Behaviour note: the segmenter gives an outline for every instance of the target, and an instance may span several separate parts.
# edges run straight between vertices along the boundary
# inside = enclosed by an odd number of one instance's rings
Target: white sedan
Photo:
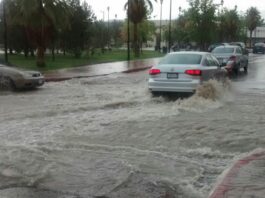
[[[153,67],[149,71],[149,76],[148,87],[150,91],[154,94],[158,92],[188,92],[193,93],[196,89],[202,82],[210,79],[223,77],[226,73],[225,69],[221,67],[218,61],[214,56],[207,52],[195,52],[189,51],[187,52],[175,52],[167,54],[160,62],[159,64]]]

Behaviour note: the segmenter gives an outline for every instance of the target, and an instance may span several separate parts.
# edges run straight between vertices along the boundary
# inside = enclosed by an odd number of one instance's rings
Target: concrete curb
[[[131,73],[140,71],[149,69],[153,66],[145,66],[147,67],[138,68],[124,71],[121,73]]]
[[[239,172],[241,168],[247,165],[253,161],[264,159],[265,154],[265,150],[257,152],[255,152],[235,162],[234,164],[228,171],[225,175],[221,182],[218,184],[210,194],[209,198],[226,198],[226,193],[231,189],[233,189],[234,184],[233,179],[237,177]]]
[[[145,67],[137,68],[135,69],[131,69],[124,71],[109,73],[105,74],[93,75],[84,75],[80,76],[80,75],[69,77],[65,77],[61,76],[63,77],[58,76],[52,77],[45,77],[45,82],[57,82],[69,80],[74,79],[85,78],[94,77],[105,76],[117,73],[130,73],[137,72],[149,69],[153,66],[147,66]]]

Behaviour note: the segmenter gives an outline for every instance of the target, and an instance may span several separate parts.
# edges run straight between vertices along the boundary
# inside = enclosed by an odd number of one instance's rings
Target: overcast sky
[[[123,19],[127,16],[124,10],[124,4],[128,1],[126,0],[85,0],[88,4],[92,6],[92,9],[96,15],[98,19],[103,19],[103,11],[104,13],[105,20],[107,20],[107,8],[109,5],[110,9],[109,14],[110,19],[114,19],[116,14],[117,15],[117,19]],[[265,18],[265,0],[224,0],[224,7],[233,8],[237,5],[239,11],[245,12],[248,8],[252,6],[257,7],[262,14],[262,17]],[[173,19],[177,17],[179,13],[179,8],[180,6],[184,9],[189,7],[188,6],[187,0],[172,0],[172,17]],[[159,20],[160,16],[160,4],[153,1],[154,9],[153,14],[152,12],[151,18]],[[164,19],[168,19],[169,17],[169,10],[170,0],[164,0],[163,5],[163,14],[162,18]],[[221,0],[214,0],[214,3],[220,3]],[[157,0],[158,3],[161,0]]]

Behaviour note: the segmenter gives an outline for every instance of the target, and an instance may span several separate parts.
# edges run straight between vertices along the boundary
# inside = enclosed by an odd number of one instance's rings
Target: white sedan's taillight
[[[191,70],[186,70],[185,73],[186,74],[194,76],[201,76],[202,72],[202,71],[197,69],[193,69]]]
[[[161,73],[160,69],[151,68],[149,71],[149,75],[156,75]]]

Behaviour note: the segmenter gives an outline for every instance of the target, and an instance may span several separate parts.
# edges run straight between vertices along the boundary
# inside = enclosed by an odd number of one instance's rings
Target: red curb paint
[[[45,82],[56,82],[68,80],[73,79],[69,77],[63,77],[59,78],[61,77],[55,78],[57,77],[53,77],[51,78],[45,78]]]
[[[221,183],[217,185],[210,195],[209,198],[225,198],[228,191],[233,188],[233,181],[232,181],[238,174],[241,168],[253,161],[258,160],[263,158],[264,160],[265,152],[265,151],[260,151],[262,152],[254,153],[239,160],[233,165],[223,179]]]
[[[153,66],[148,66],[146,67],[138,68],[124,71],[121,73],[129,73],[136,72],[149,69]]]
[[[77,78],[87,78],[92,77],[105,76],[117,73],[118,73],[120,72],[114,72],[112,73],[105,74],[93,75],[87,75],[81,76],[65,77],[59,77],[61,76],[55,77],[45,77],[45,82],[57,82],[62,81],[69,80]],[[121,71],[120,73],[131,73],[140,71],[150,69],[151,67],[152,66],[149,66],[145,67],[139,68],[127,70],[125,71]]]

